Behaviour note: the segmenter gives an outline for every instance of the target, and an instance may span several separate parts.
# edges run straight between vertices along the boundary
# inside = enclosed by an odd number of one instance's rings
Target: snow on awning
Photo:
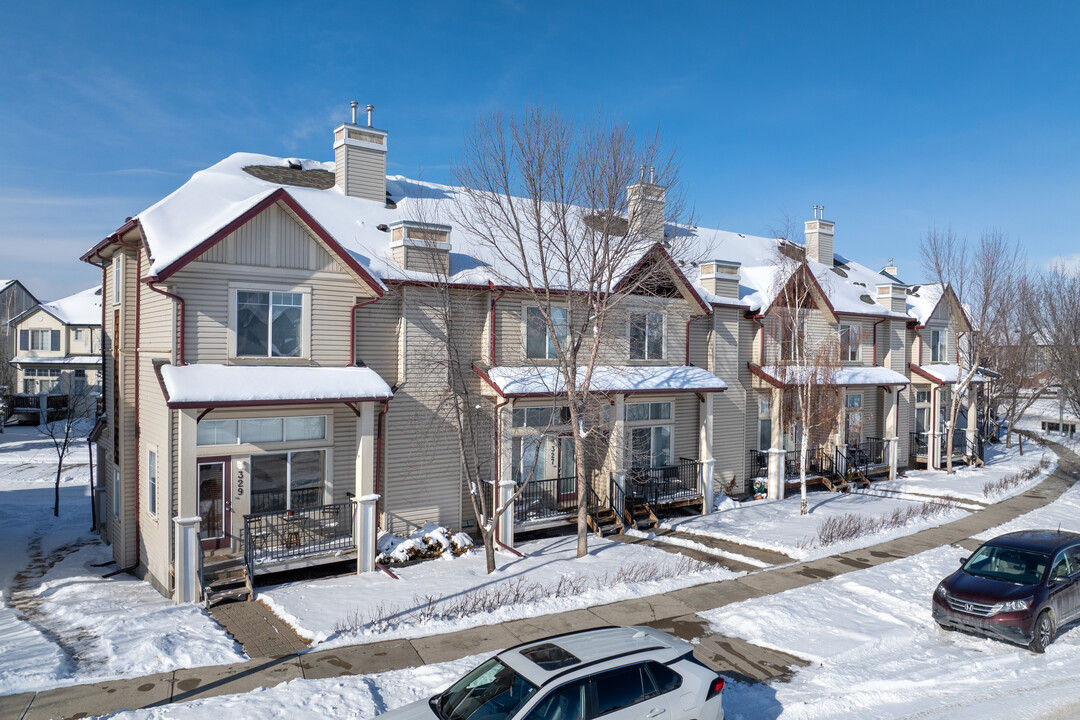
[[[393,397],[391,389],[377,373],[368,368],[355,367],[341,368],[258,366],[229,366],[214,364],[199,364],[182,366],[164,365],[159,368],[159,375],[169,408],[243,407],[248,406],[387,400]]]
[[[958,380],[958,376],[961,380],[971,372],[970,368],[961,369],[957,364],[937,364],[922,366],[911,364],[910,369],[917,374],[936,384],[955,384]],[[977,371],[970,380],[974,383],[985,383],[988,379]]]
[[[11,363],[17,365],[32,365],[36,364],[59,365],[100,365],[102,361],[101,355],[94,355],[90,356],[47,357],[17,356],[11,360]]]
[[[590,393],[645,393],[720,392],[727,389],[726,383],[715,375],[695,366],[598,366],[594,368],[590,386]],[[566,391],[559,369],[551,366],[493,367],[485,372],[474,366],[474,370],[502,397],[549,396]],[[579,382],[584,380],[585,370],[579,367],[578,374]]]
[[[831,384],[838,386],[892,386],[909,384],[908,378],[901,374],[888,368],[877,366],[848,366],[837,369],[834,373]],[[750,363],[752,373],[778,387],[785,385],[781,378],[786,375],[789,379],[786,384],[803,381],[807,377],[815,373],[815,369],[811,368],[768,366],[760,367]]]

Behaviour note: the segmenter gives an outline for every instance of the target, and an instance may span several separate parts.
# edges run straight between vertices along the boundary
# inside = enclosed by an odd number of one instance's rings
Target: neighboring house
[[[335,164],[238,153],[197,174],[175,192],[134,217],[82,257],[102,269],[105,309],[104,388],[108,426],[99,438],[99,470],[109,512],[105,532],[120,567],[138,572],[180,603],[198,598],[202,559],[220,569],[242,557],[247,575],[357,556],[359,569],[373,569],[375,528],[402,533],[431,521],[467,529],[476,525],[461,474],[459,442],[440,410],[446,405],[446,342],[468,361],[481,412],[493,424],[492,442],[475,460],[494,481],[532,479],[532,491],[503,519],[502,540],[512,544],[515,532],[565,522],[576,510],[576,487],[585,482],[598,503],[622,510],[629,500],[710,507],[714,480],[741,491],[768,466],[778,495],[789,466],[773,400],[782,389],[770,372],[780,340],[766,336],[778,241],[687,227],[699,253],[724,258],[697,264],[675,262],[666,251],[663,223],[647,230],[656,243],[626,275],[654,268],[663,279],[648,295],[626,297],[616,335],[602,339],[593,389],[610,429],[578,479],[545,327],[521,286],[504,281],[512,269],[495,267],[474,238],[449,224],[458,190],[385,174],[387,132],[346,122],[335,130]],[[807,246],[785,243],[788,252],[806,253],[820,292],[806,327],[845,335],[844,368],[839,381],[848,409],[819,455],[886,471],[908,464],[913,400],[910,361],[917,330],[906,285],[832,253],[833,224],[819,219],[807,222]],[[627,190],[661,208],[630,202],[631,217],[663,217],[664,190],[643,180]],[[438,309],[447,296],[457,309],[459,327],[444,334]]]
[[[56,301],[38,304],[12,319],[10,323],[17,341],[17,353],[11,363],[17,370],[15,412],[24,406],[32,411],[36,403],[30,396],[42,395],[61,397],[77,403],[76,411],[80,414],[92,414],[100,391],[101,376],[101,287],[97,286]]]
[[[0,389],[0,393],[15,393],[16,370],[10,363],[16,352],[16,336],[10,324],[11,319],[31,308],[40,302],[17,280],[11,279],[0,279],[0,387],[7,387],[6,391]]]

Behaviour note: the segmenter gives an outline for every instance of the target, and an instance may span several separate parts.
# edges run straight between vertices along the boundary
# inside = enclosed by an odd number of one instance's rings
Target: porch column
[[[201,519],[198,515],[189,517],[179,516],[173,518],[175,536],[174,545],[176,554],[175,561],[175,584],[173,600],[177,604],[197,603],[201,598],[202,590],[200,574],[201,547],[199,537]]]
[[[173,552],[174,574],[173,600],[177,603],[197,602],[201,594],[198,575],[199,561],[202,550],[197,536],[201,528],[197,501],[198,485],[196,450],[197,420],[198,410],[188,409],[177,412],[177,476]],[[110,480],[101,476],[99,483],[102,490]],[[101,534],[107,536],[107,531]]]
[[[512,423],[514,401],[510,400],[505,406],[495,409],[496,436],[500,444],[496,449],[497,478],[498,482],[493,484],[491,501],[493,510],[500,507],[511,497],[516,487],[514,480]],[[512,548],[515,529],[515,523],[513,502],[498,520],[498,530],[495,539]]]
[[[771,499],[783,499],[785,492],[785,481],[786,477],[785,462],[786,453],[783,449],[783,431],[781,419],[782,391],[778,388],[773,388],[770,406],[771,414],[771,447],[768,451],[767,495]]]
[[[499,482],[497,494],[497,506],[506,508],[499,520],[498,531],[498,540],[504,545],[510,548],[514,548],[515,522],[515,511],[513,497],[517,485],[512,479],[504,479]]]
[[[625,500],[627,463],[626,461],[625,394],[615,394],[613,425],[613,455],[612,462],[615,481],[622,492],[622,500]],[[614,507],[616,503],[616,498],[609,498],[609,503]],[[625,507],[618,507],[618,512],[622,512]]]
[[[931,402],[929,424],[927,436],[928,447],[927,448],[927,469],[937,469],[940,465],[939,430],[940,417],[939,406],[940,401],[939,392],[939,388],[931,387]]]
[[[884,389],[884,420],[883,431],[884,439],[888,444],[889,480],[895,480],[897,475],[899,443],[896,406],[899,402],[901,389],[898,385],[888,389]]]
[[[374,478],[375,437],[374,402],[359,403],[359,414],[356,424],[356,442],[355,479],[353,503],[354,519],[354,532],[357,551],[357,573],[363,573],[375,570],[376,540],[377,527],[376,516],[376,505],[380,495],[375,495]]]
[[[357,548],[357,573],[359,574],[376,570],[375,559],[377,553],[376,522],[376,509],[379,495],[373,494],[352,498],[353,508],[354,541]]]
[[[707,514],[712,512],[714,505],[714,490],[713,473],[715,462],[713,455],[713,409],[714,405],[712,393],[705,393],[699,402],[699,460],[701,464],[701,480],[703,500],[702,514]]]
[[[977,406],[978,386],[973,383],[970,383],[967,390],[967,421],[966,436],[967,448],[973,452],[976,447],[977,427]],[[1061,426],[1063,430],[1065,426]]]

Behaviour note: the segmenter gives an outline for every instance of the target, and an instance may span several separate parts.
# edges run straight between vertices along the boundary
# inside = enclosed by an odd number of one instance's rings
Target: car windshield
[[[501,720],[511,717],[530,698],[537,692],[538,688],[500,661],[496,656],[482,664],[453,685],[433,701],[439,713],[445,720]]]
[[[963,567],[964,571],[972,575],[1005,581],[1025,585],[1036,584],[1040,581],[1049,562],[1049,555],[1041,552],[1015,548],[989,545],[984,545],[976,551]]]

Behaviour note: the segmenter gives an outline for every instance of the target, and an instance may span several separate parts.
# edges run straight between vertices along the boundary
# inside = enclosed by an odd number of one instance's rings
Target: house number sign
[[[246,478],[246,474],[241,465],[237,470],[236,477],[236,493],[238,497],[242,497],[244,494],[244,483]]]

